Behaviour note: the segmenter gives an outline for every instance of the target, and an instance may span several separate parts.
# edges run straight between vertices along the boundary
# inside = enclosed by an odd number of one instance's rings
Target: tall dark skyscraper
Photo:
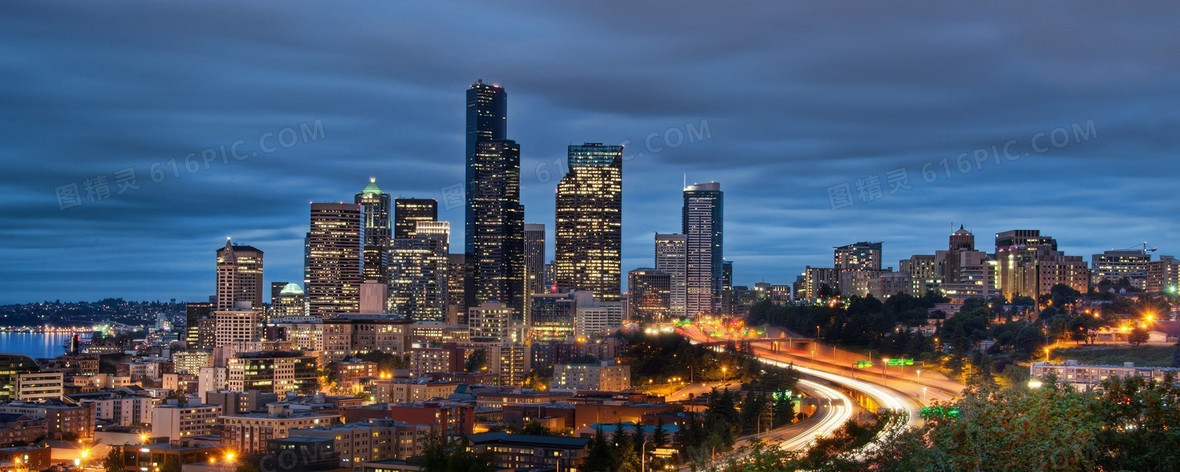
[[[310,227],[305,244],[305,289],[310,315],[331,318],[343,313],[358,313],[360,309],[360,285],[363,281],[362,275],[362,250],[364,243],[364,208],[359,204],[311,203]]]
[[[438,204],[436,200],[432,199],[406,198],[397,198],[394,202],[394,239],[414,239],[417,222],[421,221],[434,222],[438,221]]]
[[[390,195],[384,192],[375,182],[375,178],[371,178],[370,183],[355,195],[354,203],[361,205],[364,212],[364,232],[365,238],[363,252],[363,276],[364,280],[387,282],[386,276],[388,267],[387,251],[390,246],[391,229],[390,224]]]
[[[682,233],[687,237],[686,278],[686,311],[689,316],[705,313],[716,313],[719,308],[723,277],[723,193],[718,182],[696,184],[685,187],[683,194],[684,201],[682,211]]]
[[[544,280],[545,252],[545,224],[524,224],[524,245],[526,293],[529,295],[546,292]]]
[[[466,306],[474,307],[488,301],[500,301],[513,310],[516,320],[522,320],[524,311],[524,209],[520,202],[520,148],[514,141],[506,140],[506,94],[503,88],[478,81],[467,90],[466,131],[466,215],[465,248],[468,271],[465,290]]]
[[[568,172],[559,183],[556,194],[555,241],[556,282],[560,291],[589,291],[602,301],[619,301],[621,286],[622,146],[596,143],[568,146]]]

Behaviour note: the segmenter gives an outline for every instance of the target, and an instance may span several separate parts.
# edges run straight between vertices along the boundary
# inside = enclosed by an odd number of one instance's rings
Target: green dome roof
[[[372,194],[381,195],[385,193],[382,190],[375,182],[375,178],[371,178],[370,182],[367,186],[363,188],[361,193],[366,194]]]
[[[281,290],[280,295],[302,295],[305,293],[298,284],[294,283],[289,283]]]

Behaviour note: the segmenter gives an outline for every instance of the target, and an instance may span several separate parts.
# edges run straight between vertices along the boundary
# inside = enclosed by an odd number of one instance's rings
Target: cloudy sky
[[[509,94],[508,136],[521,144],[526,221],[546,224],[552,236],[553,194],[568,143],[628,143],[624,173],[624,271],[651,264],[653,232],[678,232],[682,181],[721,181],[725,194],[725,256],[735,263],[735,283],[790,283],[805,265],[830,266],[832,246],[863,240],[884,241],[886,262],[943,248],[952,229],[963,223],[986,250],[995,231],[1033,227],[1057,238],[1065,252],[1084,255],[1147,241],[1165,254],[1178,254],[1177,192],[1180,110],[1180,33],[1177,3],[1115,5],[1104,2],[986,5],[852,3],[612,2],[507,4],[436,2],[89,2],[6,1],[0,4],[0,154],[3,162],[0,209],[0,303],[101,298],[200,300],[214,291],[214,251],[228,236],[266,251],[266,282],[302,280],[302,246],[310,201],[348,201],[373,177],[394,196],[434,197],[444,203],[440,216],[455,225],[452,247],[462,248],[462,206],[446,205],[447,189],[463,180],[464,90],[477,79],[500,84]]]

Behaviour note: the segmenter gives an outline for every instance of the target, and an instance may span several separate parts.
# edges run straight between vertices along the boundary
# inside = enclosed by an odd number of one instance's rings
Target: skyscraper
[[[687,238],[684,234],[657,234],[655,236],[655,270],[669,274],[670,278],[669,302],[670,308],[670,316],[678,318],[686,317]]]
[[[670,312],[670,301],[671,275],[651,268],[639,268],[628,271],[628,316],[630,321],[651,322],[666,322]]]
[[[216,309],[221,310],[233,309],[237,303],[249,303],[251,307],[261,309],[263,305],[263,251],[250,246],[240,245],[233,245],[227,237],[226,245],[216,251]]]
[[[360,296],[360,285],[363,281],[362,272],[362,250],[364,239],[363,223],[364,219],[363,207],[359,204],[311,203],[310,228],[306,238],[305,289],[310,315],[329,318],[340,314],[359,312]]]
[[[432,199],[406,198],[397,198],[394,202],[394,239],[413,239],[418,221],[426,221],[431,222],[438,221],[438,205],[436,200]]]
[[[465,290],[466,306],[475,307],[489,301],[500,301],[515,313],[514,319],[522,320],[523,314],[524,272],[523,245],[524,207],[520,204],[519,187],[520,147],[513,141],[505,139],[506,121],[506,94],[501,87],[483,84],[481,80],[467,90],[466,221],[465,241],[466,261],[469,267]]]
[[[996,258],[997,262],[996,279],[997,284],[1004,297],[1011,301],[1015,296],[1027,296],[1039,301],[1041,296],[1049,293],[1052,286],[1059,284],[1067,285],[1083,293],[1089,292],[1090,272],[1081,256],[1068,256],[1057,250],[1057,241],[1051,237],[1041,235],[1039,230],[1012,230],[996,234]]]
[[[545,252],[545,224],[524,224],[524,246],[526,293],[530,295],[546,292],[544,280]]]
[[[390,253],[391,259],[390,289],[387,311],[420,321],[445,321],[447,312],[448,284],[449,222],[418,221],[412,239],[395,239]]]
[[[715,313],[719,307],[722,279],[723,244],[723,193],[718,182],[692,184],[685,188],[683,193],[684,201],[682,212],[682,233],[687,236],[686,267],[686,311],[690,316],[702,313]]]
[[[619,300],[621,279],[622,146],[596,143],[568,146],[568,172],[559,183],[556,194],[555,253],[557,284],[560,291],[591,291],[599,300],[610,301]]]
[[[354,202],[362,207],[364,216],[363,280],[371,280],[381,282],[387,282],[386,275],[388,263],[386,255],[390,242],[391,231],[390,224],[390,194],[383,192],[375,182],[375,178],[371,178],[369,184],[356,194]]]

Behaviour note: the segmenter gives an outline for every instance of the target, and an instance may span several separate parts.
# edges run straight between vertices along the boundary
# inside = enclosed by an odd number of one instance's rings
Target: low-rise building
[[[38,373],[27,373],[18,375],[16,379],[16,400],[25,401],[60,400],[64,395],[64,374],[60,372],[40,372]]]
[[[311,428],[323,425],[332,425],[339,421],[340,415],[314,412],[294,413],[279,404],[268,405],[269,411],[265,413],[256,413],[232,415],[225,415],[220,418],[220,432],[222,441],[238,450],[241,454],[246,455],[264,452],[267,448],[267,440],[288,438],[291,429]]]
[[[367,421],[333,426],[291,430],[290,434],[292,438],[299,437],[334,439],[334,449],[339,457],[339,467],[360,470],[366,462],[394,459],[404,459],[420,455],[424,450],[426,436],[432,431],[433,427],[428,424],[414,424],[386,419],[372,419]]]
[[[1098,387],[1105,380],[1112,377],[1136,377],[1149,378],[1162,381],[1170,374],[1175,379],[1180,380],[1180,368],[1166,367],[1138,367],[1132,362],[1126,362],[1122,366],[1104,365],[1088,365],[1080,364],[1075,360],[1068,360],[1061,364],[1053,364],[1046,362],[1035,362],[1030,365],[1030,377],[1034,382],[1045,379],[1051,376],[1063,383],[1079,389],[1090,389]]]
[[[95,424],[95,405],[71,405],[56,401],[34,403],[20,402],[12,402],[0,404],[0,413],[12,413],[25,415],[36,418],[45,418],[47,425],[46,435],[50,439],[66,439],[89,440],[93,439]]]
[[[157,405],[151,412],[152,438],[168,438],[168,440],[178,440],[191,437],[212,434],[217,426],[218,418],[222,411],[220,406],[204,404],[187,404],[183,405],[173,403]]]
[[[499,470],[576,470],[584,461],[589,448],[590,438],[582,438],[512,434],[501,432],[484,433],[468,435],[472,451],[478,454],[489,454],[492,458],[493,467]]]
[[[550,389],[604,391],[623,391],[631,389],[630,366],[626,365],[612,365],[606,362],[596,364],[558,364],[554,366],[553,375],[549,385]]]

